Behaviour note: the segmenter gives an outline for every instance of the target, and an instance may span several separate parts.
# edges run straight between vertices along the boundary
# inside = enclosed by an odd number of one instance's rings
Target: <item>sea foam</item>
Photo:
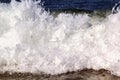
[[[60,13],[56,16],[51,15],[51,14],[43,9],[37,2],[30,0],[22,0],[22,2],[17,2],[13,0],[10,4],[5,4],[1,3],[0,6],[0,71],[22,72],[26,72],[39,73],[43,72],[49,74],[57,74],[64,73],[68,71],[70,71],[81,70],[85,68],[98,70],[99,69],[104,69],[112,71],[110,72],[112,73],[120,76],[120,21],[120,13],[108,15],[104,20],[100,21],[99,20],[89,16],[88,14],[79,14],[75,15],[75,14]]]

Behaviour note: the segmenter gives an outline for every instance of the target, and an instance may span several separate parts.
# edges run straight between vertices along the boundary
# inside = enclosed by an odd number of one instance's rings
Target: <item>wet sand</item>
[[[0,80],[120,80],[120,77],[113,75],[111,75],[109,71],[105,70],[101,69],[103,70],[98,70],[98,71],[90,69],[84,69],[86,70],[78,71],[69,72],[57,75],[42,74],[23,73],[14,73],[10,74],[9,72],[1,73],[0,76]]]

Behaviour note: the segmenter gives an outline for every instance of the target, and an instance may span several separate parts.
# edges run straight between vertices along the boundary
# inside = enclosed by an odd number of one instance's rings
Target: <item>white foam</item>
[[[56,74],[63,73],[68,71],[72,71],[85,68],[100,69],[106,69],[117,75],[120,75],[120,37],[120,13],[110,15],[101,22],[98,20],[88,16],[87,14],[77,14],[79,15],[61,13],[56,17],[43,10],[40,6],[36,5],[37,3],[30,0],[23,0],[23,1],[19,3],[14,1],[13,0],[11,4],[0,4],[0,59],[0,70],[3,71],[12,71],[27,72],[38,73],[43,72],[52,74]]]

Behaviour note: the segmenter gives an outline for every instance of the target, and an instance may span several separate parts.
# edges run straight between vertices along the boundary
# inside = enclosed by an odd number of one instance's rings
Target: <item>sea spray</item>
[[[88,14],[76,14],[78,15],[72,14],[60,13],[55,17],[48,12],[47,12],[39,5],[37,5],[37,2],[30,0],[23,0],[20,2],[13,1],[9,4],[0,4],[0,59],[0,71],[25,72],[39,73],[43,72],[49,74],[56,74],[63,73],[69,71],[81,70],[85,68],[90,68],[98,70],[99,69],[105,69],[109,70],[113,73],[119,75],[120,75],[120,68],[119,70],[120,62],[120,26],[119,28],[120,22],[120,13],[108,15],[104,20],[100,21],[91,17],[88,16]]]

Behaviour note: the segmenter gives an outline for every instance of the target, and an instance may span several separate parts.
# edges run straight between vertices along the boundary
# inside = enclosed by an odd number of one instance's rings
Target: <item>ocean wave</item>
[[[101,21],[95,17],[91,17],[87,14],[79,14],[75,15],[75,14],[60,13],[56,16],[54,16],[48,12],[43,9],[40,5],[37,5],[37,2],[30,0],[22,0],[22,2],[17,2],[13,0],[10,4],[0,4],[0,59],[0,71],[26,72],[38,73],[42,72],[50,74],[56,74],[63,73],[69,71],[81,70],[85,68],[98,70],[99,69],[106,69],[117,75],[120,75],[120,68],[119,70],[120,64],[120,26],[119,28],[120,22],[120,13],[115,14],[111,14],[109,15]]]

